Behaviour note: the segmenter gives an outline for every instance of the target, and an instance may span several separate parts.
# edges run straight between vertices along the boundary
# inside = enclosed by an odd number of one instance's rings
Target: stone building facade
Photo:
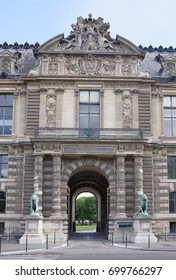
[[[42,228],[43,233],[57,231],[63,239],[68,232],[72,232],[75,219],[75,200],[77,195],[84,191],[90,191],[97,197],[98,205],[97,222],[99,222],[99,230],[110,235],[113,231],[116,235],[125,224],[130,229],[139,206],[139,193],[145,193],[148,198],[148,212],[154,232],[158,227],[167,228],[168,231],[176,231],[176,103],[176,50],[172,48],[147,48],[137,47],[125,38],[118,36],[114,39],[110,36],[109,23],[104,23],[103,18],[93,19],[90,14],[87,19],[78,18],[76,24],[72,24],[72,30],[66,38],[61,34],[49,40],[42,45],[17,44],[11,45],[5,43],[0,45],[0,221],[1,231],[5,227],[11,226],[18,227],[24,230],[27,216],[30,212],[30,198],[33,193],[37,194],[39,199],[39,216],[43,223]]]

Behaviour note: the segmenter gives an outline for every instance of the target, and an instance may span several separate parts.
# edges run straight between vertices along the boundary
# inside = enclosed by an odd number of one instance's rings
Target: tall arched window
[[[172,213],[176,213],[176,192],[170,192],[169,195],[169,212]]]
[[[0,191],[0,213],[5,213],[6,203],[6,193],[2,191]]]

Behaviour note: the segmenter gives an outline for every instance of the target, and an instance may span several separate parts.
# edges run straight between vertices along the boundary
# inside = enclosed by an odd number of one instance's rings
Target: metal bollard
[[[127,242],[128,244],[127,235],[127,231],[125,234],[125,239],[126,249],[127,247]]]
[[[48,251],[48,234],[46,234],[46,248]]]
[[[56,244],[56,232],[54,232],[54,244]]]
[[[125,241],[125,233],[123,231],[122,236],[122,242],[124,245]]]
[[[148,235],[148,249],[150,249],[150,235]]]
[[[67,234],[67,246],[69,246],[69,242],[68,241],[69,237],[68,236],[68,232]]]
[[[26,254],[28,251],[28,235],[26,233]]]

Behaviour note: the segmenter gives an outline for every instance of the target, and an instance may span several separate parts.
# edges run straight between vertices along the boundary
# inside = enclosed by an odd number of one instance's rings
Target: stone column
[[[43,216],[42,205],[42,196],[43,176],[43,155],[34,155],[34,182],[33,189],[34,189],[33,193],[38,195],[39,201],[38,205],[39,215],[42,216]]]
[[[139,194],[142,193],[143,193],[143,157],[141,155],[137,155],[135,156],[134,157],[134,185],[135,191],[134,189],[135,205],[135,213],[139,212],[138,211],[139,205]]]
[[[57,154],[55,155],[53,155],[53,180],[52,197],[52,212],[51,216],[54,217],[61,218],[61,155]]]
[[[116,160],[116,164],[117,180],[117,188],[116,193],[117,199],[117,203],[116,207],[117,217],[121,218],[125,218],[126,216],[126,210],[125,201],[126,203],[125,196],[125,190],[126,186],[125,179],[125,156],[117,156]]]

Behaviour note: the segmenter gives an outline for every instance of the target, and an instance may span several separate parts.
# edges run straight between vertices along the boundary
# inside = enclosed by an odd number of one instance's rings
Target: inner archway
[[[107,196],[108,182],[106,178],[101,174],[97,172],[90,170],[80,170],[69,179],[68,185],[70,189],[69,208],[68,206],[69,212],[69,232],[74,232],[75,230],[75,214],[76,198],[80,193],[85,192],[90,192],[97,197],[97,231],[100,232],[107,233],[108,231],[108,207]]]
[[[96,232],[97,228],[97,221],[100,220],[100,215],[101,213],[98,208],[101,208],[99,207],[101,200],[96,198],[98,197],[92,192],[82,190],[84,191],[80,193],[76,196],[75,203],[75,222],[76,220],[75,231],[78,232]]]

